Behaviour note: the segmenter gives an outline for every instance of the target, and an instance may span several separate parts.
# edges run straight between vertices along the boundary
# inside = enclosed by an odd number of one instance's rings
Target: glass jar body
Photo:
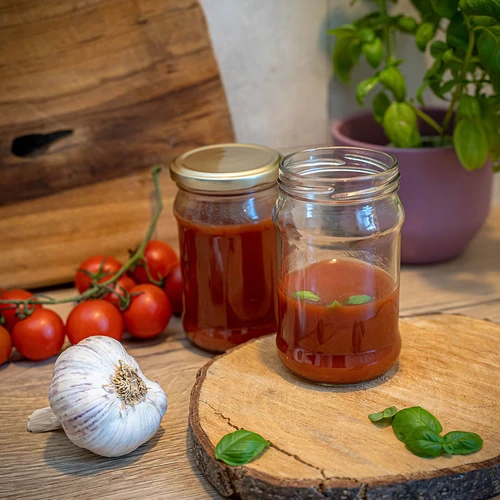
[[[397,362],[401,348],[401,339],[398,326],[399,305],[400,231],[404,218],[403,209],[394,188],[374,196],[333,199],[322,190],[304,195],[297,187],[300,181],[296,179],[293,189],[280,189],[274,215],[278,241],[278,323],[277,346],[280,359],[291,371],[304,378],[323,384],[353,384],[373,379],[383,374]],[[339,192],[338,184],[334,179],[332,192]]]
[[[204,349],[214,352],[222,352],[255,337],[275,332],[277,325],[276,283],[277,279],[276,252],[276,234],[272,219],[272,212],[278,190],[273,183],[250,192],[228,193],[223,194],[195,192],[180,188],[173,208],[178,224],[183,285],[183,297],[184,303],[183,326],[192,342]]]

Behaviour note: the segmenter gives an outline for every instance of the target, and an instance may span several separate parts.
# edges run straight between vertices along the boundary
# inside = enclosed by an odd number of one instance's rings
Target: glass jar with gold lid
[[[174,213],[178,223],[183,284],[183,296],[184,304],[183,325],[191,341],[200,347],[215,352],[220,352],[253,338],[275,332],[277,323],[276,288],[276,244],[272,213],[277,194],[276,182],[280,157],[278,153],[266,147],[246,144],[222,144],[199,148],[188,152],[175,159],[170,166],[171,176],[179,188],[174,205]]]

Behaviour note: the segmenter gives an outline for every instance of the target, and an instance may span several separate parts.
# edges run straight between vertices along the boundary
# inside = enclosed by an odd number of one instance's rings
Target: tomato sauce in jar
[[[279,327],[277,341],[278,353],[283,363],[296,374],[316,382],[330,384],[351,384],[376,378],[393,366],[399,357],[401,342],[398,326],[399,304],[399,289],[389,274],[379,268],[354,259],[334,259],[315,263],[304,269],[290,272],[279,285]]]
[[[183,277],[186,284],[184,291],[184,304],[186,312],[183,319],[184,328],[193,342],[202,348],[212,351],[223,351],[230,347],[259,336],[276,332],[277,325],[275,293],[276,271],[276,260],[274,256],[276,245],[275,229],[271,219],[253,224],[209,227],[193,224],[178,218],[181,255],[186,256]]]
[[[190,340],[199,347],[214,352],[221,352],[259,336],[275,332],[277,327],[277,295],[276,232],[272,220],[272,212],[277,194],[276,181],[280,156],[275,151],[259,146],[240,144],[226,144],[201,148],[187,153],[176,159],[171,166],[171,173],[179,188],[174,207],[174,211],[178,225],[183,283],[183,325]]]

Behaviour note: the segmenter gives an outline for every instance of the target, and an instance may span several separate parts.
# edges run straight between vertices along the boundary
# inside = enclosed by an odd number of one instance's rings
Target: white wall
[[[329,127],[332,120],[359,109],[354,97],[354,87],[340,84],[331,78],[331,49],[334,39],[326,34],[327,29],[350,21],[373,7],[373,1],[361,0],[351,7],[348,0],[200,0],[204,9],[226,92],[238,141],[264,144],[276,148],[331,143]],[[419,84],[427,63],[424,56],[415,48],[413,38],[403,37],[406,41],[400,46],[399,56],[411,58],[401,69],[407,75],[410,94],[414,93]],[[370,69],[364,64],[354,72],[353,82],[370,75]],[[397,8],[399,12],[414,13],[409,0],[403,0]]]

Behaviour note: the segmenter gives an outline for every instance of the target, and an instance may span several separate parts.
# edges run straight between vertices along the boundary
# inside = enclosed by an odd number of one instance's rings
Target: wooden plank
[[[168,164],[179,153],[201,145],[234,141],[228,109],[202,10],[197,0],[23,0],[6,0],[0,4],[0,232],[0,285],[4,287],[40,287],[71,281],[76,266],[89,255],[105,253],[124,259],[128,250],[143,238],[152,211],[149,169],[156,163]],[[20,136],[66,131],[73,131],[27,157],[12,154],[13,141]],[[170,211],[176,189],[164,174],[163,195],[166,208],[156,236],[177,246],[176,228]]]
[[[427,266],[403,266],[401,276],[401,312],[406,315],[412,315],[435,311],[448,311],[482,302],[500,299],[500,207],[494,207],[485,225],[464,253],[453,260],[439,264]]]

